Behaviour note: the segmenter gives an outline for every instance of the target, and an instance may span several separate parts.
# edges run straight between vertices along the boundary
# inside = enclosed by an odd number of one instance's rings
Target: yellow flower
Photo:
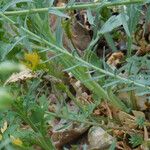
[[[0,134],[0,141],[1,141],[3,137],[2,138],[2,134]]]
[[[27,63],[27,65],[30,69],[34,69],[38,66],[40,62],[40,58],[38,54],[35,52],[31,53],[26,53],[24,57],[25,61],[27,61],[26,65]]]
[[[15,138],[14,136],[10,135],[11,141],[12,139],[12,144],[19,146],[22,146],[23,143],[20,138]]]
[[[3,125],[3,127],[1,127],[1,133],[4,133],[6,130],[8,125],[6,120]]]

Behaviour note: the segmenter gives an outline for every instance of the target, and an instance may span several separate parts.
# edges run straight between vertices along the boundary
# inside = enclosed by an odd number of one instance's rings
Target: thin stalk
[[[67,117],[63,115],[54,113],[52,112],[46,112],[46,114],[51,116],[63,119],[72,121],[77,122],[78,122],[90,125],[99,126],[104,126],[104,125],[99,123],[93,122],[86,120],[85,120],[81,119],[83,120],[71,117]],[[106,125],[105,124],[105,126],[106,126]]]
[[[40,40],[49,46],[62,53],[74,58],[80,62],[84,65],[85,65],[94,69],[106,75],[113,77],[122,81],[126,83],[136,85],[136,86],[144,88],[150,90],[150,86],[147,86],[145,85],[132,80],[122,77],[118,75],[116,75],[110,72],[103,69],[99,68],[96,66],[94,66],[94,65],[87,62],[81,58],[76,56],[74,56],[66,50],[61,48],[56,45],[55,45],[44,39],[43,39],[37,35],[27,29],[23,27],[20,27],[20,29],[27,33],[29,35]],[[7,20],[9,22],[15,25],[15,22],[6,16],[2,13],[0,13],[0,16]],[[55,52],[54,50],[53,52]]]
[[[38,8],[25,10],[13,11],[6,11],[2,13],[7,16],[12,15],[24,15],[28,14],[39,13],[48,12],[49,9],[52,8],[50,9],[65,10],[72,10],[76,9],[81,10],[79,9],[95,8],[102,5],[102,2],[94,3],[93,2],[91,3],[75,4],[71,6],[56,7]],[[102,7],[110,7],[122,5],[127,5],[141,3],[145,2],[142,0],[127,0],[129,1],[124,1],[120,2],[122,1],[116,2],[108,2],[104,3]]]
[[[127,47],[128,51],[127,52],[127,56],[130,57],[132,52],[132,37],[128,37],[127,39],[128,43],[127,41]]]
[[[65,91],[70,99],[72,99],[74,102],[80,109],[80,110],[84,111],[83,110],[80,103],[78,101],[75,97],[70,91],[69,89],[65,87]]]

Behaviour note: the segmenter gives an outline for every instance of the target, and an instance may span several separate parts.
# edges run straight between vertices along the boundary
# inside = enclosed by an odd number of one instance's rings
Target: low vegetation
[[[1,0],[0,3],[0,149],[9,150],[19,149],[24,150],[92,150],[96,149],[101,150],[148,150],[150,147],[150,47],[150,0],[45,0]]]

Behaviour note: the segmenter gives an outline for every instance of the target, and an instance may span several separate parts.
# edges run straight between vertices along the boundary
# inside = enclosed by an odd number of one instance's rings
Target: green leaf
[[[30,117],[34,124],[37,124],[38,127],[42,121],[43,123],[44,117],[44,113],[43,108],[42,110],[39,106],[35,106],[35,107],[31,112],[31,116]]]
[[[6,74],[19,71],[23,69],[24,67],[24,66],[13,62],[7,61],[0,63],[0,74],[3,74],[1,75]]]
[[[76,0],[69,0],[67,4],[67,8],[69,6],[73,6],[71,5],[75,4]]]
[[[119,15],[115,16],[115,15],[110,17],[105,23],[100,30],[99,33],[102,34],[109,32],[110,32],[114,29],[122,25],[123,23],[122,22],[122,18],[120,13]],[[129,19],[127,15],[125,17],[127,21]]]
[[[92,14],[91,9],[89,9],[87,10],[87,14],[88,22],[92,25],[94,25],[94,22],[95,18]]]
[[[130,31],[129,30],[127,20],[128,22],[128,20],[125,13],[121,13],[121,16],[122,24],[126,33],[130,38],[131,36]]]
[[[0,110],[6,109],[6,108],[10,107],[13,101],[12,97],[10,95],[4,88],[0,88]]]
[[[116,146],[116,140],[114,140],[108,150],[115,150]]]
[[[120,80],[114,80],[114,81],[107,83],[102,87],[106,88],[116,86],[117,83],[120,83]]]
[[[8,54],[9,53],[12,51],[15,46],[23,40],[26,36],[24,36],[19,38],[18,37],[17,41],[11,44],[6,43],[2,42],[0,42],[1,45],[0,50],[0,56],[1,60],[4,60],[5,58]]]
[[[145,118],[143,117],[138,116],[140,117],[136,118],[136,124],[141,128],[143,128],[145,123]]]
[[[113,93],[111,89],[109,89],[108,92],[109,100],[111,104],[119,109],[128,113],[130,112],[130,110],[119,98],[115,95]]]
[[[135,148],[137,146],[141,145],[143,142],[143,137],[142,136],[137,134],[135,134],[131,135],[131,138],[129,139],[131,144],[132,144],[132,147]]]
[[[57,21],[57,25],[55,35],[56,33],[56,42],[58,46],[63,46],[63,41],[62,43],[63,36],[63,32],[61,24],[61,18],[59,17]]]
[[[7,10],[9,7],[13,6],[18,3],[23,2],[32,2],[32,0],[12,0],[12,1],[6,4],[2,9],[3,12]]]
[[[59,17],[70,18],[67,14],[65,14],[57,9],[51,8],[47,11],[51,14],[53,14],[59,16]]]
[[[136,29],[136,25],[137,25],[141,15],[140,12],[141,14],[139,7],[136,5],[130,5],[129,7],[128,5],[126,12],[127,10],[127,14],[129,17],[128,24],[130,33],[133,33]]]
[[[84,59],[91,64],[93,64],[93,65],[101,68],[102,67],[102,63],[96,54],[92,51],[85,51]]]
[[[115,45],[115,43],[113,39],[111,34],[107,33],[105,33],[104,36],[109,46],[112,50],[113,52],[117,51],[117,49]]]

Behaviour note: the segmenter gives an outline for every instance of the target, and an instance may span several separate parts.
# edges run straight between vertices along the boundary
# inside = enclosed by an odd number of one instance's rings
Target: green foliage
[[[115,150],[116,146],[116,140],[114,140],[108,150]]]
[[[110,32],[114,29],[124,24],[123,20],[126,19],[124,20],[128,20],[128,16],[127,15],[123,16],[126,18],[122,19],[122,14],[117,15],[119,16],[111,16],[105,23],[102,27],[100,31],[99,30],[100,34],[104,34],[105,33]]]
[[[4,88],[0,88],[0,110],[2,110],[6,109],[10,107],[13,101],[13,100],[9,93],[8,94],[8,90],[7,92]]]
[[[23,69],[24,66],[13,62],[7,61],[0,63],[0,73],[4,75],[10,73],[20,71],[22,69]]]
[[[42,1],[38,0],[4,0],[0,2],[0,58],[0,86],[6,86],[8,91],[4,88],[0,88],[0,124],[2,128],[4,122],[7,121],[9,125],[2,136],[2,141],[0,144],[0,148],[13,149],[17,147],[21,149],[32,149],[35,144],[45,150],[51,150],[55,149],[50,137],[48,134],[50,125],[54,118],[63,118],[69,122],[73,121],[83,123],[87,125],[98,125],[100,124],[92,120],[92,115],[93,111],[102,101],[106,101],[115,108],[127,113],[131,113],[131,108],[119,98],[116,93],[120,90],[126,90],[130,91],[135,90],[137,94],[142,95],[150,94],[149,72],[143,72],[140,68],[146,68],[149,70],[149,59],[147,55],[142,57],[127,57],[126,64],[120,70],[113,70],[105,64],[105,59],[97,57],[95,51],[90,51],[96,48],[98,42],[103,36],[112,51],[118,51],[115,42],[115,30],[122,27],[126,34],[128,50],[128,56],[130,56],[132,51],[132,35],[136,29],[137,24],[140,16],[141,4],[129,5],[126,9],[123,7],[117,7],[118,15],[112,15],[111,8],[103,6],[115,6],[132,3],[132,1],[125,2],[117,1],[111,2],[105,1],[101,3],[91,3],[74,5],[75,1],[70,1],[66,7],[59,8],[53,7],[53,0],[46,0]],[[71,48],[71,52],[66,50],[63,46],[64,30],[73,45],[72,39],[73,35],[71,29],[73,17],[70,17],[67,13],[67,9],[87,9],[87,18],[93,29],[93,38],[83,56],[77,55],[74,51],[75,47]],[[5,85],[5,82],[11,74],[26,69],[22,64],[26,64],[25,55],[35,53],[39,57],[38,68],[31,68],[36,75],[35,79],[27,78],[22,79],[18,78],[16,82]],[[89,90],[93,99],[92,103],[84,105],[78,99],[71,91],[65,76],[65,71],[81,82],[85,89]],[[130,142],[134,148],[143,143],[143,138],[138,135],[131,135]],[[51,93],[55,93],[57,110],[54,112],[49,112],[49,107],[53,103],[53,99],[49,98]],[[57,22],[56,31],[51,29],[49,15],[54,14]],[[23,143],[21,147],[13,145],[10,135],[19,138]],[[77,111],[72,111],[66,103],[66,97],[72,100]],[[140,128],[144,126],[145,120],[142,118],[137,118],[136,123]],[[115,149],[116,141],[111,144],[110,150]],[[125,71],[126,76],[121,75],[122,71]],[[27,126],[27,129],[23,129],[22,126]],[[147,14],[147,18],[149,18],[148,13]],[[64,129],[67,125],[62,127]],[[18,16],[18,11],[20,12]]]
[[[133,149],[134,148],[142,144],[143,142],[143,137],[142,136],[137,134],[135,134],[131,135],[131,138],[129,139],[131,144],[132,144]]]
[[[137,124],[139,128],[143,128],[145,123],[145,118],[143,117],[138,117],[136,120],[136,124]]]

